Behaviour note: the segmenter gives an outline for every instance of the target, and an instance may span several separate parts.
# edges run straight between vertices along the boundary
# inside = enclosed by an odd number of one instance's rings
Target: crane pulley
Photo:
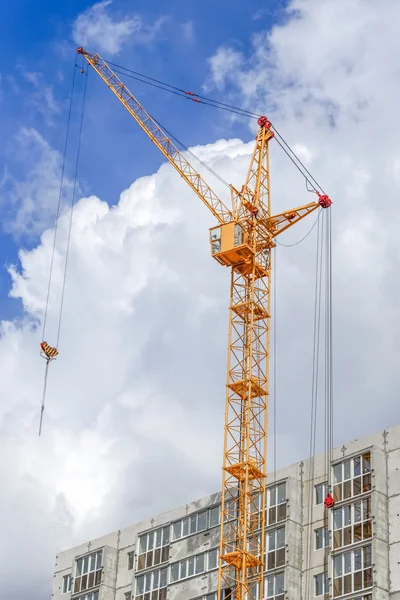
[[[275,238],[319,208],[330,208],[331,201],[329,197],[316,191],[319,199],[301,207],[293,208],[275,215],[271,215],[270,184],[269,143],[274,137],[269,120],[263,116],[258,119],[259,128],[246,180],[240,191],[231,186],[231,209],[224,203],[196,171],[159,125],[141,105],[107,63],[96,53],[88,53],[81,46],[77,51],[97,73],[157,147],[217,219],[218,224],[210,229],[211,256],[221,264],[231,268],[230,308],[224,442],[218,591],[225,590],[225,598],[233,597],[237,600],[255,600],[263,597],[266,487],[269,363],[270,347],[271,253],[276,244]]]

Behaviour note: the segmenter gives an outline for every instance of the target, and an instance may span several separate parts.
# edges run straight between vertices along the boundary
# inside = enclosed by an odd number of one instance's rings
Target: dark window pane
[[[349,575],[345,575],[343,579],[343,593],[346,594],[351,592],[352,590],[352,577],[350,573]]]
[[[281,594],[284,593],[284,574],[282,573],[280,573],[275,576],[275,595]]]
[[[162,562],[167,562],[169,558],[169,546],[164,546],[162,549],[161,563]]]
[[[342,578],[338,578],[334,580],[334,597],[338,597],[338,596],[342,595]]]
[[[357,477],[357,478],[353,480],[353,492],[354,496],[359,495],[361,492],[361,477]]]
[[[372,586],[372,569],[370,568],[364,571],[364,588]]]
[[[362,583],[362,573],[361,571],[354,573],[354,591],[356,591],[361,590],[363,586]]]
[[[284,483],[282,483],[278,485],[277,494],[277,503],[280,504],[286,501],[286,484]]]
[[[157,548],[154,553],[154,565],[156,565],[160,564],[161,560],[161,548]]]
[[[333,515],[333,524],[334,530],[341,529],[342,527],[342,509],[340,508],[336,509],[335,508]]]
[[[220,507],[215,507],[210,510],[210,527],[213,527],[218,525],[219,523],[219,519]]]
[[[364,547],[364,567],[368,567],[371,566],[371,546],[368,546]]]
[[[354,526],[354,541],[355,543],[362,540],[362,525],[360,524]]]
[[[369,474],[363,476],[363,492],[366,492],[371,490],[371,474]]]
[[[159,600],[166,600],[167,596],[167,589],[165,586],[164,588],[159,590]]]
[[[369,452],[363,455],[363,472],[366,473],[371,471],[371,456]]]
[[[335,549],[341,547],[342,545],[342,530],[339,530],[334,532],[334,547]]]
[[[153,554],[152,552],[148,552],[146,555],[146,568],[148,568],[152,566],[153,564]]]
[[[345,527],[347,528],[343,529],[343,545],[346,546],[351,544],[352,543],[351,534],[351,527]]]
[[[372,525],[371,521],[368,521],[363,524],[363,539],[368,539],[372,537]]]
[[[269,524],[272,524],[276,522],[276,509],[277,508],[273,507],[269,509],[269,516],[268,520]]]
[[[343,499],[346,499],[351,497],[352,493],[352,484],[351,480],[350,480],[343,482]]]
[[[194,557],[190,557],[188,560],[188,576],[192,576],[194,573]]]
[[[335,485],[333,489],[334,495],[334,500],[337,501],[341,501],[342,499],[342,484],[337,484],[339,485]]]
[[[169,544],[170,532],[170,527],[168,526],[163,528],[163,540],[162,544],[165,545]]]
[[[280,522],[286,519],[286,512],[287,506],[285,502],[284,504],[278,505],[277,510],[277,521]]]
[[[156,548],[159,548],[161,546],[162,538],[162,529],[160,529],[155,532],[156,534],[156,539],[155,544]]]
[[[170,566],[171,571],[171,582],[175,582],[178,580],[179,576],[179,563],[175,563]]]
[[[88,588],[90,588],[94,586],[95,573],[93,572],[92,571],[89,575],[88,580]]]
[[[207,527],[207,511],[205,511],[198,514],[198,531],[204,531]]]
[[[343,472],[344,470],[343,479],[345,480],[350,479],[351,475],[351,460],[345,460],[343,464]]]
[[[154,590],[151,595],[151,600],[158,600],[158,590]]]
[[[195,570],[196,574],[199,574],[204,572],[205,562],[205,556],[206,555],[202,554],[198,556],[197,556],[195,560]]]
[[[80,577],[76,577],[74,581],[74,591],[75,593],[80,591],[81,587],[80,589],[81,578]]]
[[[138,570],[141,570],[145,568],[145,565],[146,555],[144,554],[140,555],[139,554],[138,561]]]
[[[87,588],[87,574],[86,574],[82,576],[81,583],[81,588],[82,590],[86,590]]]
[[[164,568],[160,570],[160,584],[159,582],[160,588],[166,587],[167,585],[167,570],[168,569]]]
[[[285,550],[286,549],[282,548],[276,551],[276,567],[280,567],[284,565],[285,563]]]
[[[180,562],[180,579],[186,578],[187,574],[187,562],[188,561],[184,560]]]
[[[182,522],[182,534],[183,536],[187,536],[189,533],[189,520],[188,518],[184,518]]]
[[[358,457],[354,459],[354,477],[361,475],[361,459],[362,458]]]
[[[334,466],[334,477],[335,483],[341,483],[342,481],[342,464],[339,464]]]
[[[97,570],[95,576],[95,585],[99,585],[101,582],[101,576],[102,572],[101,570]]]
[[[275,551],[268,553],[268,570],[275,568]]]

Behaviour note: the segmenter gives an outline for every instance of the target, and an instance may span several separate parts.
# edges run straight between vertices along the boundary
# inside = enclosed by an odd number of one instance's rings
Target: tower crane
[[[218,587],[218,599],[223,589],[226,597],[238,600],[257,600],[263,597],[267,455],[268,398],[270,342],[271,254],[278,236],[319,208],[329,208],[331,201],[329,197],[318,192],[316,201],[275,215],[271,215],[270,184],[269,143],[274,137],[269,120],[263,116],[258,119],[259,128],[245,183],[240,190],[231,185],[230,209],[217,195],[194,168],[98,53],[90,53],[81,48],[77,50],[111,90],[152,141],[212,213],[218,223],[210,229],[210,247],[212,256],[220,265],[231,268],[231,278],[229,314],[228,359],[224,437]]]

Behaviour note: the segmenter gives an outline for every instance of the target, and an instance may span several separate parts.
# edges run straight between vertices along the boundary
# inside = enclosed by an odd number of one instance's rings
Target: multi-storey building
[[[329,596],[335,599],[368,600],[400,600],[400,425],[380,433],[346,444],[334,451],[331,465],[327,464],[325,455],[319,455],[270,474],[267,487],[267,522],[264,599],[269,600],[309,600]],[[217,588],[220,512],[220,494],[216,494],[57,554],[53,594],[54,600],[216,600]],[[327,469],[330,475],[335,505],[329,510],[324,507],[328,482]]]

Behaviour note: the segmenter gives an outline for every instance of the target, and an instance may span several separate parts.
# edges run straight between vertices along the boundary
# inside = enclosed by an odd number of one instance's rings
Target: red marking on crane
[[[324,194],[320,194],[318,191],[316,192],[319,198],[319,203],[322,208],[328,208],[331,206],[332,202],[330,198],[326,195]]]
[[[264,116],[259,117],[259,118],[257,122],[260,127],[263,127],[267,129],[270,129],[271,125],[271,122]]]
[[[185,94],[192,96],[197,95],[193,92],[189,91],[185,91]]]

